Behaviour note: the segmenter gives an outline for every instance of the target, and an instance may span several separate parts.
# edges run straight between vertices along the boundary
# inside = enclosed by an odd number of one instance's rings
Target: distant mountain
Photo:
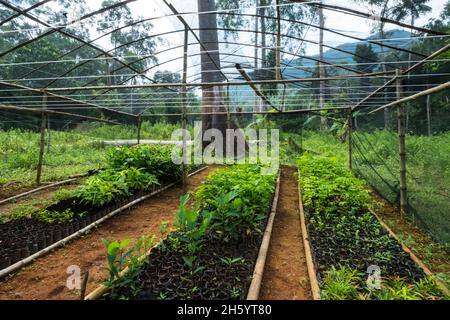
[[[391,46],[402,48],[407,48],[409,45],[409,41],[410,33],[402,30],[391,30],[385,35],[385,39],[395,39],[385,42]],[[352,55],[344,52],[332,49],[329,49],[324,52],[324,60],[336,64],[348,64],[355,63]],[[300,59],[295,59],[288,65],[293,66],[301,66],[313,71],[317,62],[309,59],[302,58]],[[289,68],[284,71],[283,76],[286,78],[296,78],[309,76],[310,73],[301,70]],[[349,52],[354,53],[357,45],[362,42],[355,41],[353,42],[346,43],[336,46],[337,49]],[[372,43],[372,48],[377,54],[381,52],[381,46]],[[364,39],[367,40],[377,40],[381,38],[378,33]],[[319,55],[316,55],[311,57],[318,59]],[[385,52],[390,50],[389,48],[385,48]],[[286,61],[285,63],[290,63]]]
[[[283,61],[284,65],[288,64],[290,66],[282,72],[283,79],[304,78],[311,77],[311,73],[306,71],[313,72],[317,63],[317,62],[311,59],[303,58],[288,60],[284,59]],[[340,50],[329,49],[324,52],[324,60],[336,64],[350,64],[355,63],[352,53],[354,53],[357,45],[363,42],[357,41],[345,43],[335,47]],[[411,33],[401,30],[391,30],[391,31],[386,32],[384,39],[390,40],[385,42],[393,47],[408,48],[410,42],[409,38]],[[252,88],[240,86],[236,91],[231,88],[230,93],[231,98],[234,98],[241,103],[246,102],[250,103],[253,100],[254,96]],[[376,40],[380,39],[379,32],[364,39],[367,40]],[[381,46],[372,43],[373,50],[377,53],[381,53]],[[243,78],[239,77],[232,80],[236,81],[243,81]],[[310,57],[313,58],[319,59],[318,54]],[[385,53],[392,50],[388,48],[385,48]],[[253,72],[249,72],[250,77],[253,78]],[[341,51],[347,51],[347,53]],[[282,65],[282,71],[284,66]]]

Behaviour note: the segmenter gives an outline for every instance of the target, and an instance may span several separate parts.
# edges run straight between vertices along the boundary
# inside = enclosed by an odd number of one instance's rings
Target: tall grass
[[[46,146],[44,157],[43,170],[43,181],[46,182],[62,179],[74,174],[83,173],[91,169],[98,168],[102,166],[105,161],[105,154],[103,145],[97,140],[82,135],[69,132],[62,132],[55,131],[51,133],[50,151]],[[2,187],[20,187],[33,184],[36,176],[36,171],[38,159],[40,136],[38,133],[17,129],[6,131],[0,131],[0,185],[5,185]]]
[[[109,140],[120,139],[137,139],[137,127],[130,125],[122,125],[118,126],[95,123],[85,123],[78,126],[74,132],[96,138]],[[177,129],[181,128],[181,124],[172,124],[161,122],[151,123],[147,121],[143,121],[141,127],[141,139],[163,139],[167,140],[171,138],[172,132]]]
[[[104,166],[106,159],[106,149],[101,140],[124,139],[136,139],[136,127],[128,125],[108,125],[96,123],[86,123],[80,125],[72,131],[51,131],[50,149],[46,146],[44,158],[42,182],[49,182],[64,179],[71,175],[84,173],[91,169],[95,169]],[[13,129],[6,131],[0,130],[0,190],[20,188],[34,184],[38,160],[40,133],[18,129]],[[152,123],[146,121],[142,123],[141,139],[170,139],[173,130],[178,129],[178,125],[163,123]]]

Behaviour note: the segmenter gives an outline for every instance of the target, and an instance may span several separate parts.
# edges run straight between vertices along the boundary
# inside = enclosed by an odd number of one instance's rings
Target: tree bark
[[[224,80],[220,70],[220,60],[218,39],[216,7],[214,0],[197,0],[198,12],[213,12],[205,14],[199,14],[199,35],[200,39],[208,53],[205,53],[203,48],[201,48],[201,74],[202,82],[220,82]],[[226,113],[227,109],[224,103],[222,87],[202,87],[202,113]],[[207,130],[213,128],[220,130],[225,138],[227,123],[226,115],[202,115],[202,129],[203,133]],[[204,147],[209,143],[205,142]]]

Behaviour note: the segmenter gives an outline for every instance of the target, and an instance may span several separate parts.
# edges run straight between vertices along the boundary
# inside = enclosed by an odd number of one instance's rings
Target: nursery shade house
[[[429,300],[448,299],[450,272],[450,149],[449,56],[450,2],[429,0],[304,1],[298,0],[153,0],[0,0],[0,299],[250,299],[362,299],[420,299]],[[40,283],[31,285],[34,274],[29,266],[40,264]]]

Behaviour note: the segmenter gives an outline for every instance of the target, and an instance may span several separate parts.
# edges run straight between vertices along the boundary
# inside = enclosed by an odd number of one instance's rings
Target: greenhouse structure
[[[0,0],[0,300],[299,300],[448,300],[450,285],[450,1],[446,0],[184,0]],[[264,304],[252,311],[270,315],[270,304]]]

